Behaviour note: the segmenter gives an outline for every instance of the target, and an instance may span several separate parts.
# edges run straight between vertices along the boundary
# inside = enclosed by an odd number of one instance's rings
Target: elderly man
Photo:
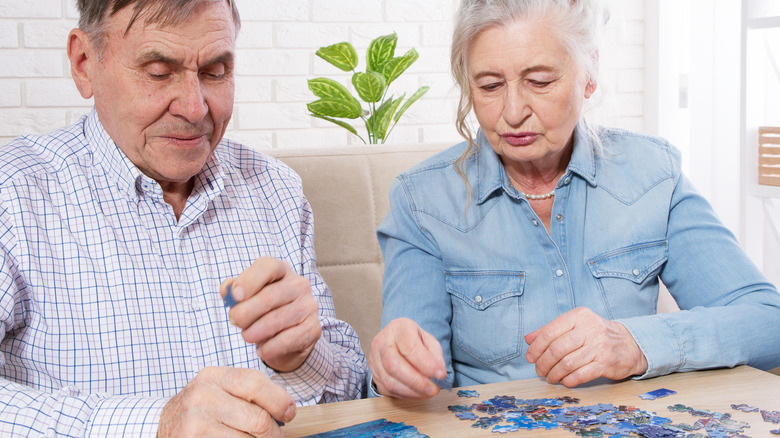
[[[366,363],[353,329],[335,317],[330,294],[316,268],[312,240],[312,214],[296,174],[279,162],[223,138],[233,107],[235,38],[241,21],[232,0],[78,0],[80,23],[69,35],[67,48],[74,80],[83,98],[94,97],[94,110],[75,124],[43,136],[23,136],[0,149],[0,297],[0,436],[56,435],[263,436],[282,435],[277,423],[292,420],[296,406],[355,398],[360,394]]]

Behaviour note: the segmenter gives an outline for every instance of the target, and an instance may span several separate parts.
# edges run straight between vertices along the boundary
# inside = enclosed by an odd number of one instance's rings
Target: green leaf
[[[397,123],[401,116],[411,105],[421,97],[429,90],[430,86],[422,86],[403,104],[394,117],[394,121]]]
[[[384,139],[387,133],[390,122],[396,110],[405,96],[405,94],[397,99],[389,99],[385,101],[376,110],[369,119],[367,124],[373,133],[375,139],[385,140]]]
[[[366,102],[371,103],[379,101],[383,96],[387,86],[384,76],[379,73],[371,71],[365,72],[367,73],[358,72],[353,75],[352,79],[352,83],[361,99]]]
[[[418,52],[413,48],[412,48],[402,56],[393,58],[389,60],[380,66],[378,71],[380,71],[385,77],[388,86],[419,58]]]
[[[341,117],[353,119],[360,117],[362,114],[362,108],[360,102],[341,84],[329,78],[315,78],[308,81],[308,86],[315,96],[321,99],[306,105],[312,113],[322,116],[333,117]]]
[[[373,71],[379,71],[379,67],[384,63],[393,58],[397,42],[397,34],[394,32],[393,34],[377,37],[369,45],[367,52],[367,69]]]
[[[323,99],[336,100],[344,100],[355,99],[349,91],[343,85],[336,81],[328,78],[317,78],[308,80],[308,87],[313,93],[316,96]]]
[[[343,121],[334,119],[329,117],[313,113],[311,115],[314,117],[322,119],[330,122],[340,126],[348,130],[352,133],[357,136],[358,135],[356,129],[351,125]]]
[[[358,57],[354,46],[348,42],[343,42],[320,48],[316,53],[316,55],[338,68],[344,71],[350,71],[354,70],[358,63]]]

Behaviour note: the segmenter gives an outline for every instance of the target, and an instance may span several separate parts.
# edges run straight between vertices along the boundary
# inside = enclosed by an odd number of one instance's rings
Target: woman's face
[[[482,31],[472,43],[467,53],[469,82],[473,100],[473,109],[482,129],[494,150],[501,156],[505,166],[551,163],[561,158],[565,152],[581,114],[584,99],[589,98],[597,87],[575,64],[560,40],[545,21],[520,19],[506,25],[489,27]]]

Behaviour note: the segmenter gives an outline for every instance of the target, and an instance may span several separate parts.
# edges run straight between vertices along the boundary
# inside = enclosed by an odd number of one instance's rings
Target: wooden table
[[[744,403],[762,410],[780,411],[780,376],[743,366],[737,368],[674,374],[646,380],[630,380],[619,382],[600,381],[572,389],[559,385],[550,385],[540,379],[530,379],[460,388],[478,390],[480,398],[460,398],[456,391],[443,391],[431,399],[423,401],[400,400],[389,398],[375,398],[312,406],[299,408],[295,419],[282,428],[286,437],[301,437],[382,418],[415,426],[418,431],[433,438],[446,437],[557,437],[580,438],[573,433],[563,429],[520,431],[504,435],[481,429],[469,427],[472,422],[458,419],[446,406],[452,405],[468,405],[500,395],[514,396],[519,399],[554,398],[568,395],[580,399],[579,407],[603,403],[631,406],[672,419],[673,423],[693,424],[697,418],[686,412],[673,412],[668,409],[669,405],[680,404],[694,408],[732,414],[733,419],[749,423],[751,427],[744,434],[753,438],[779,436],[771,434],[770,430],[780,429],[780,424],[765,422],[759,412],[746,413],[732,409],[730,405]],[[637,395],[660,388],[675,390],[677,394],[654,400],[643,400]]]

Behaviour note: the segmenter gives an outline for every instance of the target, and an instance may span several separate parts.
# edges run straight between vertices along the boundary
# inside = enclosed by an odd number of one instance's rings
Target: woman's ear
[[[597,83],[595,79],[589,78],[585,88],[585,98],[587,99],[591,97],[595,92],[597,88]]]
[[[96,55],[93,51],[91,42],[86,33],[79,29],[72,29],[68,36],[67,49],[67,55],[70,61],[71,69],[71,74],[80,93],[83,98],[88,99],[93,96],[92,77],[92,71],[94,63],[98,62]]]

